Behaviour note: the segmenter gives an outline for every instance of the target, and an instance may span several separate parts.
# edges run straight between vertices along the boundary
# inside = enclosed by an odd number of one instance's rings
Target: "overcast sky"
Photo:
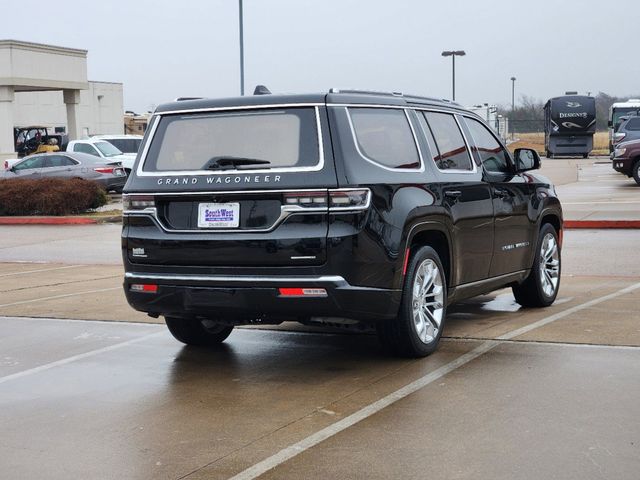
[[[640,68],[633,38],[640,15],[640,0],[618,0],[614,3],[591,0],[446,0],[438,2],[411,0],[244,0],[246,92],[251,93],[258,82],[266,85],[274,92],[317,92],[334,87],[388,90],[431,96],[451,98],[451,59],[440,56],[443,50],[466,50],[467,56],[456,60],[456,98],[464,106],[482,103],[511,104],[511,76],[516,76],[516,100],[525,95],[545,100],[573,89],[581,93],[602,91],[621,96],[640,93]],[[239,94],[238,0],[121,0],[97,1],[61,0],[54,2],[0,0],[0,37],[87,49],[89,80],[123,82],[125,109],[141,112],[179,96],[231,96]]]

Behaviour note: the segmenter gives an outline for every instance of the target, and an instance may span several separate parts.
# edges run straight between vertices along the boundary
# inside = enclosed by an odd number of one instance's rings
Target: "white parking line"
[[[640,204],[640,201],[636,200],[632,200],[628,201],[606,201],[584,202],[562,202],[562,205],[588,205],[603,204],[607,205],[626,204]]]
[[[15,272],[0,274],[0,277],[5,277],[19,275],[23,275],[32,273],[36,273],[52,271],[59,270],[74,268],[82,267],[86,265],[69,265],[66,266],[51,268],[42,269],[26,271]]]
[[[126,346],[134,344],[165,333],[164,328],[162,331],[149,334],[133,339],[98,349],[83,353],[45,364],[26,370],[5,376],[0,378],[0,384],[28,376],[79,360],[94,356],[122,348]]]
[[[421,389],[456,369],[468,363],[501,344],[500,340],[508,340],[590,307],[636,290],[640,288],[640,282],[610,294],[600,297],[542,319],[527,326],[514,330],[503,335],[494,340],[485,341],[477,347],[447,364],[354,413],[290,446],[286,447],[273,455],[232,477],[230,480],[252,480],[318,444],[382,410],[383,409]]]
[[[65,294],[58,295],[27,300],[15,302],[4,304],[0,304],[0,308],[5,307],[27,304],[32,303],[49,300],[63,298],[94,293],[99,293],[109,291],[117,290],[121,290],[123,288],[119,286],[120,287],[113,287],[101,289]]]

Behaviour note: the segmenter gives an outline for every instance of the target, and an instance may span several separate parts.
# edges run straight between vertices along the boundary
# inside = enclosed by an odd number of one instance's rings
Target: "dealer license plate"
[[[240,207],[239,203],[200,203],[198,211],[198,228],[237,228],[239,225]]]

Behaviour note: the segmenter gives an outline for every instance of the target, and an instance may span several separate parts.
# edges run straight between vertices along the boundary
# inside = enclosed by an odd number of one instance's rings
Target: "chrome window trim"
[[[193,176],[217,176],[247,174],[261,174],[268,175],[272,173],[303,172],[313,172],[320,171],[324,168],[325,160],[325,156],[323,142],[323,134],[319,109],[320,104],[284,104],[280,105],[269,105],[232,107],[205,109],[184,110],[167,112],[155,113],[153,117],[155,121],[149,133],[149,137],[144,147],[136,172],[137,177]],[[319,159],[317,165],[306,167],[285,167],[265,169],[230,169],[221,171],[201,170],[147,172],[143,170],[144,165],[146,162],[149,148],[156,134],[157,128],[160,122],[160,117],[164,115],[187,113],[200,113],[224,111],[245,110],[277,108],[285,108],[288,107],[313,107],[315,112]]]
[[[266,109],[281,108],[304,107],[317,107],[324,106],[324,103],[316,102],[312,102],[308,103],[286,103],[276,104],[254,105],[233,106],[219,107],[207,107],[195,109],[184,109],[158,112],[154,112],[154,116],[159,116],[188,113],[199,113],[225,111],[242,110]]]
[[[440,169],[434,159],[432,159],[434,165],[439,172],[445,174],[475,174],[478,172],[477,165],[473,158],[468,141],[461,126],[456,114],[449,111],[440,111],[428,109],[416,109],[422,111],[433,111],[437,113],[445,113],[453,116],[454,119],[463,138],[467,152],[473,168],[472,170],[448,169],[444,170]],[[421,125],[425,139],[430,148],[432,147],[428,138],[428,136]],[[426,119],[424,121],[428,123]]]
[[[420,173],[425,171],[425,165],[419,145],[418,139],[410,118],[407,111],[409,109],[404,107],[402,109],[410,128],[420,163],[420,168],[396,168],[386,166],[367,156],[361,151],[349,109],[350,108],[387,108],[383,106],[372,106],[354,105],[352,106],[345,106],[344,109],[347,116],[352,138],[357,152],[364,160],[378,167],[391,172],[407,172]]]

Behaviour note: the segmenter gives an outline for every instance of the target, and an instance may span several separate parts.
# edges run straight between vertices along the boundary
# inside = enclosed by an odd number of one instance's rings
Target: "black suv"
[[[436,99],[381,93],[331,90],[329,94],[291,95],[263,95],[213,100],[194,99],[162,105],[154,113],[135,166],[125,188],[122,245],[125,273],[124,290],[131,306],[154,317],[163,315],[173,336],[186,344],[209,345],[224,341],[235,325],[293,320],[308,324],[374,322],[382,343],[396,355],[423,356],[433,352],[442,333],[448,304],[510,285],[521,306],[546,307],[555,300],[560,282],[561,205],[549,180],[529,172],[539,167],[540,159],[534,150],[520,149],[512,156],[479,117],[453,103]]]

